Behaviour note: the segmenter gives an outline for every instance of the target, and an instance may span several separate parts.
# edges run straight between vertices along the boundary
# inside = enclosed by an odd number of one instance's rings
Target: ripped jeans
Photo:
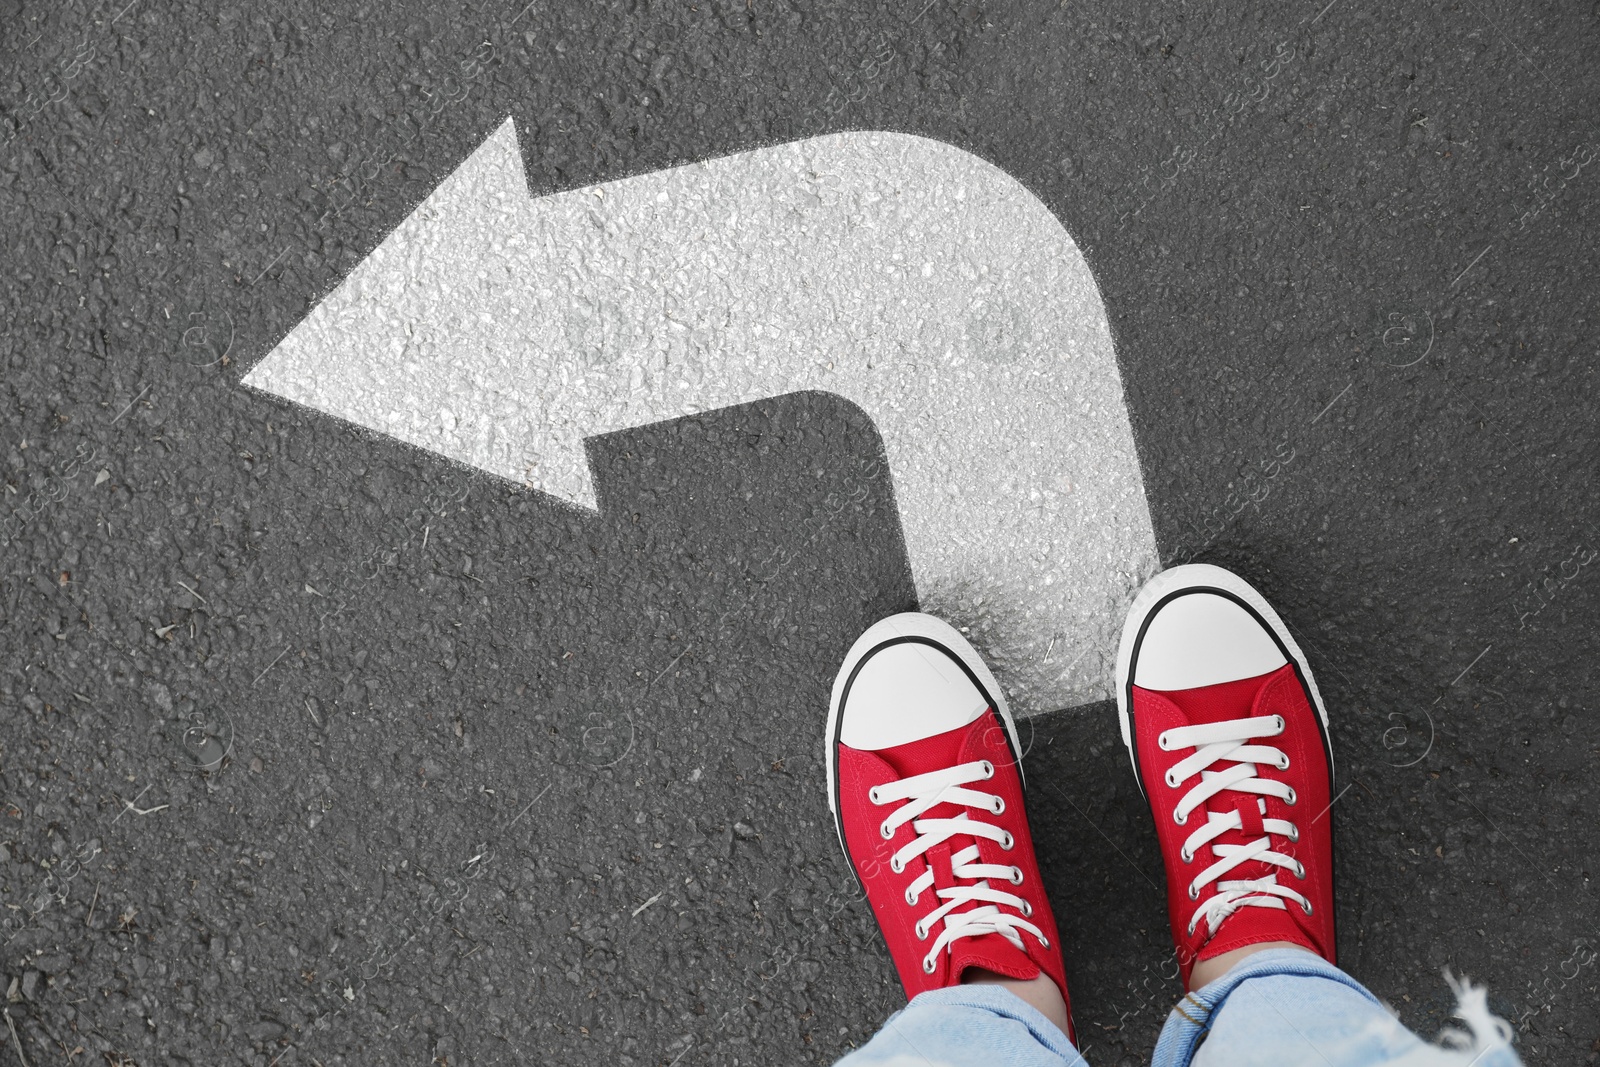
[[[1408,1030],[1371,993],[1335,966],[1309,953],[1291,949],[1271,949],[1254,954],[1216,980],[1182,998],[1165,1023],[1152,1059],[1155,1067],[1369,1067],[1516,1067],[1521,1061],[1509,1045],[1510,1028],[1489,1013],[1484,991],[1464,984],[1457,986],[1458,1014],[1471,1033],[1449,1032],[1444,1046],[1429,1044]],[[1043,1015],[998,985],[962,985],[921,994],[893,1016],[868,1044],[840,1060],[836,1067],[1087,1067],[1087,1061]]]

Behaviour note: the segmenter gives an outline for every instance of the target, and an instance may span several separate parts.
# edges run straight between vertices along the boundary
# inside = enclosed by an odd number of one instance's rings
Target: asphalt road
[[[789,395],[591,440],[599,516],[240,386],[241,379],[509,115],[515,119],[534,196],[834,131],[888,129],[945,140],[1004,169],[1054,212],[1088,258],[1107,310],[1162,562],[1218,561],[1262,587],[1308,649],[1334,722],[1341,962],[1424,1034],[1437,1031],[1451,1004],[1442,969],[1485,982],[1530,1063],[1600,1062],[1600,922],[1596,906],[1597,594],[1595,355],[1600,15],[1585,5],[1508,10],[1478,2],[1401,11],[1365,0],[1217,8],[1119,4],[506,4],[80,5],[0,0],[0,904],[7,1054],[38,1063],[826,1063],[870,1036],[901,995],[827,825],[819,747],[833,667],[863,626],[917,602],[880,435],[857,407],[821,393]],[[1079,1028],[1094,1064],[1144,1063],[1173,996],[1157,855],[1107,704],[1030,719],[1030,808],[1064,939]]]

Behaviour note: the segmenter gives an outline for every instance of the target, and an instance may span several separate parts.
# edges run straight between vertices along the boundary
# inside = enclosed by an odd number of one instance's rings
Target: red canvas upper
[[[967,970],[979,967],[1012,978],[1031,979],[1044,972],[1067,994],[1058,934],[1039,873],[1025,812],[1021,781],[1003,724],[991,708],[967,726],[895,748],[864,752],[840,743],[837,748],[838,806],[845,846],[884,936],[908,997],[959,983]],[[917,938],[915,924],[942,903],[936,890],[976,882],[954,877],[952,857],[975,843],[979,850],[979,863],[1019,867],[1023,878],[1018,886],[1002,879],[987,879],[995,889],[1025,899],[1033,910],[1027,918],[1048,940],[1048,948],[1028,931],[1018,931],[1021,950],[999,932],[957,938],[939,955],[933,974],[925,973],[923,963],[939,930],[937,923],[926,938]],[[993,764],[993,776],[965,787],[1002,799],[1004,811],[943,802],[896,829],[887,841],[879,830],[897,805],[872,803],[871,789],[941,769],[985,760]],[[963,816],[1010,831],[1014,842],[1010,850],[987,838],[959,834],[911,860],[899,874],[891,869],[890,858],[919,836],[915,824],[924,820]],[[934,885],[921,893],[916,906],[907,903],[906,892],[916,878],[929,869],[933,872]],[[976,900],[951,912],[957,914],[987,905]],[[1022,917],[1020,908],[996,904],[1001,912]]]
[[[1239,948],[1268,941],[1293,941],[1335,963],[1329,765],[1319,720],[1291,664],[1261,676],[1194,689],[1162,692],[1131,686],[1134,738],[1141,781],[1153,812],[1167,876],[1172,930],[1185,983],[1195,962]],[[1178,802],[1202,780],[1194,775],[1175,788],[1167,783],[1166,773],[1197,750],[1191,746],[1164,750],[1158,742],[1162,733],[1183,726],[1280,715],[1285,723],[1282,733],[1249,742],[1280,750],[1290,761],[1284,771],[1269,763],[1255,763],[1257,777],[1285,782],[1297,793],[1293,805],[1278,797],[1225,789],[1188,814],[1185,826],[1173,821]],[[1311,902],[1312,914],[1290,900],[1283,909],[1246,905],[1221,920],[1214,934],[1205,918],[1190,935],[1189,921],[1219,890],[1219,882],[1259,879],[1270,875]],[[1198,901],[1189,899],[1190,883],[1217,859],[1214,846],[1244,846],[1267,837],[1271,851],[1300,862],[1306,874],[1303,880],[1283,868],[1260,860],[1249,860],[1201,888]],[[1239,812],[1242,825],[1201,846],[1187,863],[1180,853],[1188,839],[1213,813]],[[1263,819],[1292,822],[1300,834],[1297,842],[1282,834],[1265,834]],[[1209,772],[1225,771],[1239,763],[1225,760],[1212,764]]]

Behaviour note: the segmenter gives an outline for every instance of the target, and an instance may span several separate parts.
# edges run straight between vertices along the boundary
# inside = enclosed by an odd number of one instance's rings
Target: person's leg
[[[991,985],[1002,989],[1019,998],[1042,1014],[1064,1034],[1071,1026],[1067,1005],[1063,994],[1048,975],[1042,973],[1031,979],[1018,979],[979,968],[969,968],[962,979],[965,984]]]
[[[996,681],[968,642],[953,628],[927,615],[906,612],[876,624],[853,645],[835,683],[827,728],[828,795],[841,844],[866,894],[910,1001],[871,1042],[841,1062],[857,1067],[873,1064],[1074,1067],[1083,1063],[1075,1050],[1058,935],[1034,855],[1025,810],[1015,727]]]
[[[891,1016],[880,1031],[867,1044],[838,1061],[835,1067],[1088,1067],[1060,1029],[1022,999],[993,984],[967,983],[918,994],[905,1008]]]
[[[1285,941],[1270,941],[1256,944],[1233,950],[1196,962],[1190,976],[1188,984],[1190,989],[1199,989],[1222,977],[1236,966],[1259,952],[1277,949],[1304,949],[1296,943]]]
[[[1136,776],[1152,810],[1168,882],[1169,917],[1187,994],[1170,1014],[1155,1056],[1156,1065],[1364,1067],[1377,1064],[1468,1064],[1478,1067],[1516,1063],[1503,1030],[1481,1005],[1464,996],[1462,1013],[1473,1029],[1471,1053],[1460,1059],[1411,1035],[1369,992],[1335,966],[1332,848],[1333,767],[1325,709],[1306,658],[1277,614],[1248,582],[1220,568],[1190,564],[1153,577],[1135,598],[1123,632],[1117,667],[1119,715]]]
[[[1188,994],[1167,1019],[1152,1063],[1159,1067],[1291,1067],[1302,1064],[1317,1067],[1515,1067],[1521,1062],[1510,1046],[1510,1026],[1490,1015],[1483,990],[1458,984],[1458,1017],[1466,1023],[1466,1031],[1455,1031],[1448,1047],[1430,1044],[1405,1028],[1389,1010],[1359,983],[1321,958],[1297,949],[1275,949],[1251,956],[1214,981]]]

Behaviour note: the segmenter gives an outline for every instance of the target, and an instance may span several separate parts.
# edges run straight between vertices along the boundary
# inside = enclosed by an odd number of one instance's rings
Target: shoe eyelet
[[[889,866],[892,872],[898,874],[903,873],[904,869],[904,864],[895,857],[890,857]]]
[[[918,940],[925,940],[927,936],[928,932],[923,923],[919,921],[914,927],[914,931]]]
[[[1289,769],[1290,765],[1290,758],[1285,754],[1277,764],[1277,769],[1281,771]]]
[[[1174,822],[1180,826],[1186,825],[1187,819],[1187,814],[1179,814],[1176,810],[1174,813]]]
[[[1003,798],[996,797],[994,805],[991,808],[991,812],[996,815],[1002,814],[1006,808]]]
[[[1291,842],[1298,842],[1300,835],[1297,826],[1291,824],[1288,836]]]
[[[1011,874],[1009,880],[1013,885],[1021,885],[1024,879],[1023,871],[1019,868],[1014,866],[1011,869]]]
[[[1030,918],[1033,914],[1033,907],[1028,901],[1024,900],[1022,904],[1022,913],[1025,918]]]
[[[1302,904],[1304,912],[1307,916],[1311,916],[1313,913],[1313,908],[1310,902],[1307,901]]]
[[[869,800],[875,805],[880,805],[883,803],[881,799],[878,787],[872,787],[869,791]]]
[[[1001,849],[1009,852],[1014,847],[1015,841],[1010,832],[1006,832],[1004,837],[999,842]]]
[[[1050,943],[1048,938],[1042,935],[1040,938],[1041,946],[1047,950],[1051,948]]]
[[[1297,861],[1294,873],[1297,878],[1303,881],[1307,875],[1303,864]]]
[[[1288,795],[1285,799],[1287,804],[1291,806],[1295,805],[1297,802],[1297,794],[1293,787],[1289,787],[1288,791]]]
[[[1286,727],[1285,719],[1280,715],[1275,715],[1276,733],[1282,733]]]
[[[1198,901],[1199,895],[1199,888],[1192,884],[1188,888],[1188,896],[1191,901]]]
[[[980,763],[984,773],[984,779],[989,779],[993,778],[995,771],[993,763],[988,760],[984,760]]]
[[[1193,854],[1184,849],[1180,849],[1180,857],[1183,863],[1187,864],[1192,862],[1194,858]]]
[[[880,824],[880,833],[884,840],[891,840],[894,836],[894,832],[889,826],[887,822]]]
[[[1180,783],[1176,779],[1175,775],[1172,771],[1168,771],[1165,775],[1165,783],[1171,788],[1178,788]]]
[[[1170,746],[1167,734],[1164,732],[1158,736],[1158,747],[1164,750],[1169,750]]]
[[[918,896],[916,895],[908,888],[904,896],[907,904],[910,906],[915,906],[918,901]]]
[[[924,959],[922,968],[926,974],[932,975],[936,969],[936,962],[932,957]]]

